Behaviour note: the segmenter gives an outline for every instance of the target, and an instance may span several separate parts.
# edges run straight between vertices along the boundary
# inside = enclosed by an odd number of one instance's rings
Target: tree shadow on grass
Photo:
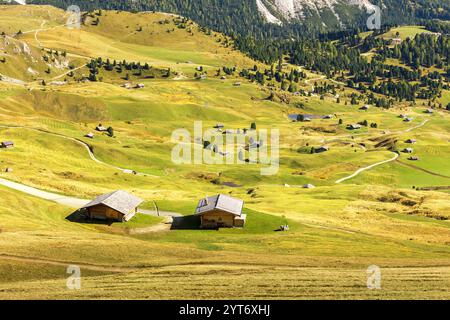
[[[67,220],[74,223],[90,224],[97,225],[106,225],[110,226],[115,222],[112,220],[108,220],[90,219],[86,216],[86,212],[82,209],[79,209],[73,212],[65,218]]]
[[[173,216],[173,221],[171,226],[171,230],[201,230],[200,225],[200,217],[195,215],[188,215],[190,216],[174,217]]]

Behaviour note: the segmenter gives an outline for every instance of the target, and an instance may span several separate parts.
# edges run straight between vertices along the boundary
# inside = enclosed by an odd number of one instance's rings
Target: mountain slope
[[[44,4],[50,4],[63,8],[76,4],[83,10],[92,10],[97,8],[132,11],[158,11],[174,13],[190,18],[202,25],[230,35],[235,34],[256,36],[261,38],[274,37],[297,37],[305,33],[305,29],[326,32],[338,28],[365,27],[367,18],[372,14],[371,8],[375,5],[383,9],[382,14],[382,24],[406,24],[416,22],[422,19],[440,18],[439,19],[450,19],[450,3],[436,0],[427,1],[423,0],[321,0],[317,1],[307,0],[252,0],[248,1],[234,0],[127,0],[120,1],[80,0],[31,0],[31,3]]]
[[[306,0],[289,0],[285,1],[281,0],[256,0],[260,12],[266,19],[269,22],[281,24],[283,20],[287,22],[291,22],[295,20],[303,20],[314,17],[321,19],[324,24],[326,25],[334,20],[341,23],[343,19],[342,13],[346,10],[350,10],[354,9],[365,10],[372,12],[374,11],[374,5],[368,0],[320,0],[316,1]],[[276,16],[281,17],[281,19],[276,18]]]

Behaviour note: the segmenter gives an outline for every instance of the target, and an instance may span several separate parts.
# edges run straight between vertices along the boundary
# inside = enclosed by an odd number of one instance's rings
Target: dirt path
[[[35,40],[40,48],[42,48],[42,43],[38,40],[37,36],[39,32],[40,31],[41,31],[46,22],[47,21],[43,20],[40,26],[40,29],[37,29],[35,32],[34,36]]]
[[[127,173],[129,172],[133,172],[136,174],[134,175],[148,176],[156,178],[161,178],[158,176],[152,175],[140,172],[135,171],[131,169],[127,169],[112,165],[104,162],[98,159],[94,154],[91,149],[90,145],[83,141],[79,139],[68,136],[58,133],[53,132],[43,129],[36,128],[24,126],[10,125],[0,125],[0,128],[17,129],[24,129],[31,130],[46,134],[55,136],[69,140],[74,142],[84,147],[88,153],[90,158],[97,163],[102,165],[107,166],[116,170]]]
[[[337,184],[353,178],[363,172],[367,170],[369,170],[377,166],[387,163],[395,161],[398,161],[399,154],[395,153],[393,154],[395,154],[393,158],[370,165],[359,169],[357,171],[350,175],[346,177],[340,179],[335,182]],[[395,132],[396,133],[406,133],[424,126],[429,120],[428,118],[418,125],[415,126],[407,129]],[[430,171],[417,167],[415,168],[431,174],[435,174]],[[408,166],[410,166],[408,164],[404,164]],[[442,177],[449,178],[445,176],[444,176]]]
[[[51,79],[53,81],[63,77],[67,75],[72,72],[74,72],[87,66],[87,64],[84,64],[80,66],[73,69],[71,69]]]
[[[427,120],[425,120],[420,124],[416,126],[409,128],[405,130],[401,131],[400,132],[404,133],[409,132],[416,129],[421,127],[425,125],[429,120],[428,118]]]
[[[129,234],[133,235],[144,234],[161,232],[170,231],[172,223],[173,223],[173,218],[169,216],[167,216],[164,220],[164,221],[156,225],[142,228],[137,228],[131,229],[129,230]]]
[[[399,157],[399,154],[395,153],[393,154],[395,154],[393,158],[370,165],[359,169],[355,172],[349,176],[342,178],[336,181],[335,183],[338,184],[345,181],[353,178],[363,172],[367,170],[369,170],[377,166],[394,161]]]
[[[18,191],[46,200],[54,202],[70,207],[76,208],[80,208],[87,204],[89,200],[70,197],[58,194],[45,191],[32,187],[23,184],[0,178],[0,185]]]

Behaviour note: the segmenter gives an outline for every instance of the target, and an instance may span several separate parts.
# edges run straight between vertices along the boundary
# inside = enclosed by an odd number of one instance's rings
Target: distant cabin
[[[95,129],[97,131],[104,132],[102,131],[107,131],[107,128],[103,126],[101,125],[103,124],[99,124]]]
[[[236,82],[232,85],[237,87],[241,86],[241,82]]]
[[[365,105],[361,107],[360,110],[364,110],[365,111],[369,110],[370,106],[369,108],[369,105]]]
[[[121,222],[128,221],[136,214],[137,208],[143,201],[143,200],[124,191],[118,190],[98,197],[83,207],[86,211],[86,216],[91,219],[108,220],[112,220]]]
[[[144,84],[140,83],[136,85],[135,88],[140,89],[144,88],[146,86]]]
[[[416,156],[412,156],[407,159],[413,161],[418,161],[419,159],[420,158]]]
[[[410,144],[415,144],[417,141],[414,139],[408,139],[404,142]]]
[[[94,137],[94,134],[92,133],[88,133],[84,136],[91,139],[95,138]]]
[[[14,142],[12,141],[3,141],[5,142],[1,142],[1,148],[13,148],[14,146]]]
[[[425,113],[429,114],[433,114],[434,112],[434,110],[430,108],[429,108],[425,110]]]
[[[314,149],[315,153],[320,153],[329,151],[329,147],[325,146],[320,146],[322,147],[316,148]]]
[[[402,150],[404,151],[402,152],[407,153],[413,153],[413,149],[411,148],[406,148]]]
[[[350,130],[362,129],[361,128],[362,126],[358,124],[348,124],[346,128]]]
[[[403,121],[406,122],[410,122],[414,119],[411,117],[406,117],[406,119],[405,117]]]
[[[302,186],[304,187],[302,188],[310,189],[315,188],[315,186],[311,184],[306,184]]]
[[[201,228],[207,229],[228,228],[236,227],[240,228],[244,227],[246,220],[246,215],[242,213],[243,206],[244,202],[242,200],[225,195],[220,194],[213,196],[204,198],[199,201],[195,214],[200,217],[201,224]]]
[[[404,119],[408,117],[406,114],[400,114],[399,117],[400,118]]]

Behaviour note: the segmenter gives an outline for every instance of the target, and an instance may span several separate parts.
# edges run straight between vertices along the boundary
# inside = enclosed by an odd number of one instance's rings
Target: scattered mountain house
[[[105,127],[101,124],[100,124],[94,129],[97,131],[103,132],[108,130],[107,129],[106,127]]]
[[[415,118],[410,117],[406,117],[406,119],[405,117],[403,121],[406,122],[410,122]]]
[[[413,153],[413,149],[411,148],[406,148],[402,150],[404,151],[402,152],[407,153]]]
[[[321,147],[315,149],[314,152],[316,153],[320,153],[329,151],[329,147],[325,146],[321,146]]]
[[[88,133],[84,136],[91,139],[95,138],[94,137],[94,134],[92,133]]]
[[[346,128],[350,130],[354,130],[361,129],[362,126],[359,124],[348,124]]]
[[[403,119],[407,118],[409,116],[406,114],[400,114],[399,117]]]
[[[412,156],[407,159],[413,161],[418,161],[419,159],[420,158],[416,156]]]
[[[430,108],[429,108],[425,110],[425,113],[429,114],[433,114],[434,110]]]
[[[244,201],[222,194],[218,195],[204,198],[199,201],[195,214],[200,216],[201,224],[201,228],[210,229],[240,227],[244,227],[246,219],[246,215],[242,213]]]
[[[121,222],[128,221],[136,214],[137,208],[143,201],[143,200],[124,191],[118,190],[98,197],[86,205],[82,209],[86,209],[86,214],[88,218],[92,219],[109,220],[113,220]]]
[[[314,119],[332,119],[333,117],[333,115],[325,115],[325,116],[310,114],[288,114],[288,119],[294,122],[299,121],[308,122],[313,120]]]
[[[360,110],[364,110],[365,111],[369,110],[369,105],[365,105],[361,107]]]
[[[126,88],[127,89],[131,89],[132,88],[132,84],[128,82],[128,83],[123,84],[122,87]]]
[[[227,130],[223,131],[223,134],[234,134],[237,132],[235,130],[231,129],[225,129]]]
[[[313,119],[308,116],[303,115],[299,115],[298,121],[307,122],[311,122],[312,120]]]
[[[236,82],[232,85],[237,87],[241,86],[241,82]]]
[[[13,148],[14,146],[14,145],[13,141],[3,141],[5,142],[1,142],[0,147],[3,148]]]
[[[146,86],[144,84],[140,83],[136,85],[135,88],[140,89],[144,88]]]
[[[414,139],[408,139],[404,142],[410,144],[415,144],[417,141]]]
[[[311,184],[306,184],[302,186],[304,187],[302,188],[310,189],[315,188],[315,186]]]

